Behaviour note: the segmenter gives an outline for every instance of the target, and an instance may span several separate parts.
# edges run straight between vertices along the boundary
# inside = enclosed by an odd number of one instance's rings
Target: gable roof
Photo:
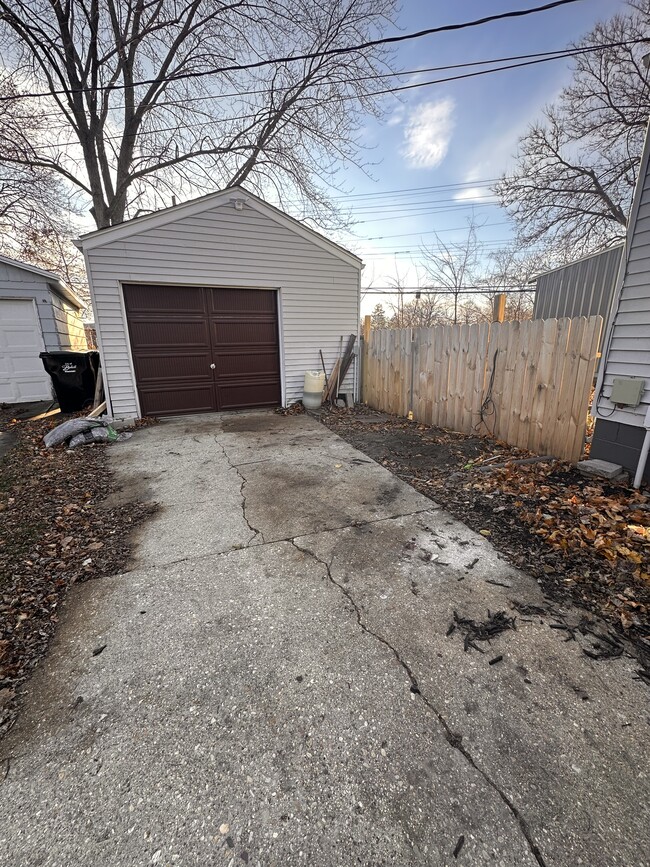
[[[234,186],[151,213],[142,215],[125,222],[84,234],[75,242],[79,249],[87,251],[111,242],[132,236],[145,231],[163,226],[182,218],[199,214],[214,207],[238,200],[243,200],[244,204],[266,215],[272,220],[324,249],[360,270],[363,266],[362,260],[350,251],[255,195],[239,186]]]
[[[84,309],[86,305],[56,274],[24,262],[0,255],[0,263],[6,265],[22,270],[40,277],[68,301],[79,309]]]

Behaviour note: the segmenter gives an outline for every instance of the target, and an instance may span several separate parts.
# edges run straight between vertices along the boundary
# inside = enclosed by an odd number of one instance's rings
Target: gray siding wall
[[[646,172],[639,201],[639,208],[630,243],[629,252],[619,303],[614,316],[603,381],[603,393],[598,403],[597,417],[605,417],[614,422],[642,426],[650,401],[650,173]],[[616,408],[608,399],[613,379],[618,376],[639,377],[645,379],[645,389],[641,404],[637,407]]]
[[[41,326],[42,333],[46,351],[55,351],[60,348],[58,331],[51,302],[49,286],[45,280],[41,280],[38,276],[23,269],[5,264],[0,262],[0,298],[31,298],[35,300]]]
[[[138,412],[121,288],[121,283],[136,282],[279,289],[280,321],[285,404],[302,398],[304,373],[307,369],[321,369],[319,349],[323,351],[328,372],[338,357],[339,337],[359,332],[359,269],[272,219],[249,204],[239,212],[226,202],[198,214],[182,216],[165,226],[142,231],[125,239],[109,241],[86,252],[98,337],[113,412],[116,417],[134,417]],[[344,385],[346,390],[352,390],[356,376],[353,365]]]
[[[60,349],[78,351],[87,349],[87,342],[83,322],[78,310],[56,292],[51,290],[50,295],[52,310],[59,342]]]
[[[541,275],[537,278],[533,318],[539,319],[600,315],[606,322],[611,305],[616,285],[617,276],[623,249],[622,245]]]
[[[607,419],[597,419],[593,434],[590,457],[596,459],[601,459],[622,465],[633,478],[637,467],[646,430],[642,428],[611,421]],[[650,482],[650,461],[645,467],[644,478],[646,482]]]

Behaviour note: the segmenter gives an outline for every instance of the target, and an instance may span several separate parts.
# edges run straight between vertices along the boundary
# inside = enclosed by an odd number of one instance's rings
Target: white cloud
[[[433,168],[440,164],[446,155],[451,138],[454,125],[453,115],[454,103],[452,99],[447,98],[438,101],[423,103],[413,109],[409,116],[404,133],[405,142],[402,152],[410,166],[417,168]]]
[[[476,187],[474,188],[467,188],[456,193],[453,197],[455,201],[470,201],[484,198],[489,194],[487,190]]]

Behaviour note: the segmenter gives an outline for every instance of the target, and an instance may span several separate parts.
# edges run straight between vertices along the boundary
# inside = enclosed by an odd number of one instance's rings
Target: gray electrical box
[[[609,399],[613,404],[622,405],[637,407],[641,401],[642,396],[645,389],[645,380],[638,378],[614,378]]]

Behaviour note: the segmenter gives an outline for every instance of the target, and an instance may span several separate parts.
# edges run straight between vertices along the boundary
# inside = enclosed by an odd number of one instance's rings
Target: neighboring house
[[[0,403],[15,403],[50,399],[52,395],[51,381],[39,356],[43,350],[49,351],[86,349],[86,339],[81,314],[85,305],[55,274],[0,255]]]
[[[647,135],[631,211],[627,237],[605,340],[594,402],[593,413],[596,420],[590,456],[620,463],[634,474],[637,468],[646,432],[646,420],[650,406],[650,175],[649,170],[650,140]],[[646,467],[645,478],[650,480],[650,460]]]
[[[592,254],[569,264],[540,274],[535,279],[535,296],[533,314],[533,319],[543,319],[598,315],[602,316],[605,323],[612,304],[624,245],[620,244],[607,250]],[[603,342],[606,328],[604,328],[601,337],[600,351]]]
[[[290,404],[302,397],[305,370],[321,369],[320,349],[329,373],[339,355],[341,337],[358,334],[361,259],[243,189],[231,188],[83,236],[78,244],[85,257],[109,409],[118,419]],[[356,391],[357,367],[354,363],[340,391]]]

